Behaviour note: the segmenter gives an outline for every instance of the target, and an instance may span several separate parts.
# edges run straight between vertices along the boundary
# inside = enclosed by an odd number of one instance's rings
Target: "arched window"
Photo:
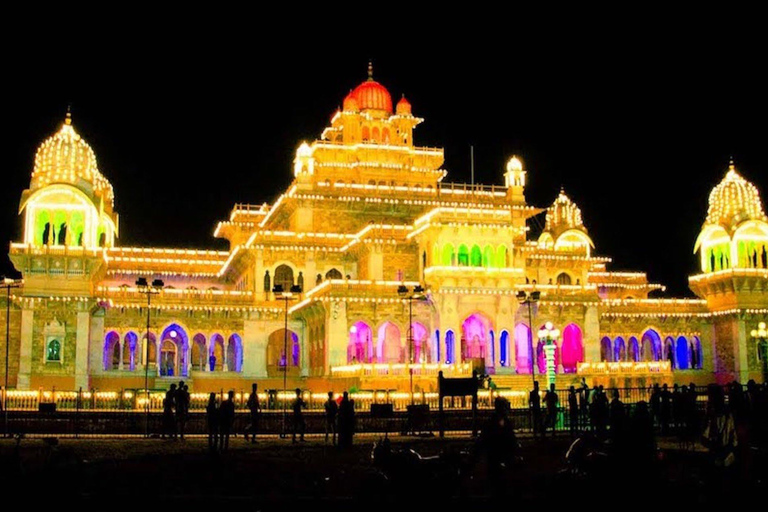
[[[690,347],[688,341],[684,336],[679,336],[676,341],[676,350],[677,368],[681,370],[686,370],[690,368],[690,362],[691,358],[689,353]]]
[[[231,372],[240,372],[242,369],[243,354],[241,337],[237,334],[233,334],[228,338],[227,351],[227,356],[226,360],[227,370]]]
[[[267,373],[269,377],[275,377],[282,376],[287,366],[288,374],[298,374],[298,364],[300,360],[300,348],[298,335],[292,331],[286,331],[283,329],[279,329],[271,333],[268,338],[267,349]],[[289,353],[287,357],[284,348],[287,348]]]
[[[510,353],[509,338],[509,334],[505,329],[501,333],[499,346],[500,356],[499,360],[502,367],[506,367],[510,366]]]
[[[362,140],[363,142],[367,142],[370,138],[370,131],[368,127],[367,126],[363,126],[362,129]]]
[[[119,369],[121,352],[120,351],[120,337],[117,332],[111,331],[106,334],[105,338],[103,354],[103,368],[105,371],[110,370],[115,370]]]
[[[206,347],[206,337],[202,333],[198,333],[193,337],[191,351],[192,349],[192,361],[191,361],[193,370],[200,371],[206,370],[208,365],[208,359]]]
[[[274,276],[274,285],[282,285],[283,291],[289,291],[294,283],[294,277],[293,270],[289,265],[282,264],[275,269]]]
[[[379,361],[387,363],[396,363],[403,362],[403,353],[401,345],[401,339],[400,330],[393,322],[386,322],[378,328],[378,353],[380,354]]]
[[[571,279],[570,275],[564,272],[561,272],[563,273],[558,274],[556,280],[557,284],[560,285],[571,285]]]
[[[343,276],[341,272],[335,268],[330,269],[325,275],[325,279],[338,280],[343,279]]]
[[[562,340],[562,364],[564,373],[576,373],[578,364],[584,361],[584,350],[582,336],[582,332],[578,325],[572,323],[568,325],[563,329]]]
[[[217,334],[212,335],[208,352],[208,364],[209,371],[222,371],[224,367],[224,339],[222,335],[217,333]]]
[[[624,339],[621,337],[617,337],[614,341],[614,356],[613,361],[617,362],[621,362],[626,360],[626,348]]]
[[[701,344],[699,337],[694,336],[692,340],[692,356],[691,367],[695,369],[701,369],[703,366],[703,356]]]
[[[677,368],[677,363],[675,355],[675,346],[674,339],[670,337],[666,337],[664,344],[664,350],[663,354],[664,360],[670,361],[670,368],[675,369]]]
[[[347,352],[347,359],[349,363],[366,363],[371,362],[374,353],[373,348],[373,342],[372,331],[369,325],[365,322],[359,321],[352,325],[349,330],[349,340]]]
[[[46,362],[61,362],[61,342],[57,339],[51,339],[47,342],[46,349]]]
[[[496,253],[496,260],[495,258],[497,268],[506,268],[509,266],[508,257],[507,247],[504,245],[498,245]]]
[[[640,360],[640,354],[639,345],[638,341],[636,337],[632,336],[629,340],[628,348],[629,352],[629,361],[636,362]]]
[[[487,268],[493,268],[496,266],[495,263],[494,253],[493,249],[490,245],[486,245],[483,251],[483,266]]]
[[[445,337],[445,352],[446,356],[445,363],[447,364],[451,364],[455,363],[454,353],[455,349],[455,345],[454,334],[452,330],[447,330]]]
[[[442,255],[442,262],[441,262],[443,266],[455,266],[455,255],[454,246],[451,244],[447,244],[443,246]]]
[[[476,267],[482,266],[482,253],[480,247],[477,245],[473,245],[471,249],[470,258],[470,265]]]
[[[532,371],[531,345],[532,341],[531,331],[527,325],[521,323],[516,325],[515,330],[516,373],[521,374],[530,374]]]
[[[458,266],[469,266],[469,251],[466,245],[462,244],[459,248],[458,253]]]
[[[603,337],[601,341],[601,361],[606,362],[613,362],[613,349],[611,339],[608,337]]]
[[[654,329],[650,329],[643,333],[641,341],[641,359],[644,361],[659,361],[662,355],[661,346],[661,337]]]

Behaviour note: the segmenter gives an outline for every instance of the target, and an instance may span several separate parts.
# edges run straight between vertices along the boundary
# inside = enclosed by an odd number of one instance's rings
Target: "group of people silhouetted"
[[[190,395],[187,385],[181,380],[178,385],[172,383],[163,400],[163,425],[161,437],[164,438],[174,439],[179,438],[184,441],[185,430],[190,406]]]

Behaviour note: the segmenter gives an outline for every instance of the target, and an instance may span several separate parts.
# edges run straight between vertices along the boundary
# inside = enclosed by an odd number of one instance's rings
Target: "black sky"
[[[536,206],[549,206],[561,185],[580,207],[599,254],[613,257],[612,269],[647,270],[652,281],[668,285],[668,295],[689,295],[686,277],[696,269],[692,247],[706,213],[708,192],[723,177],[731,154],[740,172],[764,193],[768,190],[766,44],[763,32],[714,13],[674,13],[616,13],[609,23],[591,13],[575,13],[573,19],[503,17],[492,24],[495,13],[450,24],[395,18],[385,29],[342,20],[321,27],[241,16],[192,14],[179,19],[167,13],[161,17],[88,25],[88,30],[56,22],[3,35],[5,101],[2,110],[4,129],[0,144],[4,181],[0,198],[0,241],[20,238],[21,220],[16,215],[20,193],[28,186],[36,146],[58,128],[71,101],[75,127],[95,149],[101,170],[114,186],[121,227],[119,244],[226,249],[225,242],[211,238],[216,221],[227,217],[234,202],[272,202],[291,180],[291,160],[300,141],[316,139],[347,92],[365,78],[368,57],[374,60],[375,78],[389,89],[395,101],[405,92],[416,115],[426,119],[414,135],[418,145],[445,147],[447,181],[469,181],[469,145],[475,146],[476,182],[503,184],[503,167],[510,154],[520,154],[528,171],[527,199]],[[0,272],[10,272],[11,264],[5,257]]]

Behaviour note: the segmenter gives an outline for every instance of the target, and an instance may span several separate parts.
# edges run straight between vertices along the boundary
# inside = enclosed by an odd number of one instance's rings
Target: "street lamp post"
[[[298,294],[302,292],[301,286],[296,285],[292,285],[289,291],[284,291],[282,284],[274,284],[273,291],[276,299],[284,301],[284,336],[283,359],[283,392],[282,415],[281,438],[285,438],[287,434],[286,429],[286,411],[287,389],[288,357],[287,351],[288,341],[288,302],[296,299]]]
[[[560,331],[554,328],[552,322],[546,322],[545,326],[540,330],[538,332],[538,337],[544,341],[544,348],[546,360],[547,378],[547,391],[555,382],[556,378],[555,355],[555,342],[560,335]]]
[[[756,346],[758,360],[761,364],[761,368],[763,376],[763,382],[768,382],[768,332],[765,321],[758,324],[758,329],[753,329],[750,334],[752,338],[756,341],[757,347]]]
[[[412,306],[413,300],[421,300],[424,296],[424,288],[420,285],[416,285],[411,292],[405,285],[399,285],[397,292],[400,297],[408,301],[409,305],[409,323],[407,333],[409,352],[408,363],[409,373],[409,385],[411,401],[411,405],[414,405],[413,382],[413,319]]]
[[[151,295],[160,293],[160,291],[164,286],[164,282],[159,279],[154,279],[150,286],[145,277],[139,277],[135,283],[139,292],[147,295],[147,318],[145,344],[145,391],[146,395],[145,410],[145,436],[149,438],[150,432],[149,424],[150,408],[150,394],[148,384],[149,356],[150,334],[150,315]],[[156,347],[156,358],[158,353],[158,347]]]
[[[2,406],[4,417],[4,436],[8,438],[8,416],[7,397],[9,382],[9,372],[10,320],[11,289],[22,286],[23,280],[18,280],[7,278],[3,278],[3,285],[7,291],[6,314],[6,332],[5,355],[5,372],[3,393],[2,400]]]
[[[529,352],[532,382],[535,383],[534,367],[535,360],[532,341],[533,337],[532,305],[540,300],[540,292],[534,290],[529,294],[522,290],[517,293],[516,297],[521,305],[527,305],[528,309],[529,325]]]

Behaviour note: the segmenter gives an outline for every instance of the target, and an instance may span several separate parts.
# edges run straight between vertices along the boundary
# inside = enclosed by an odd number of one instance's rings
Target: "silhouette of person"
[[[518,444],[514,430],[513,421],[509,418],[510,404],[504,397],[497,397],[494,401],[494,410],[491,416],[481,429],[477,444],[478,451],[486,457],[490,479],[494,488],[500,483],[499,478],[503,468],[511,465],[516,460],[518,449]]]
[[[228,393],[228,398],[222,402],[219,408],[219,449],[222,451],[228,451],[229,439],[235,416],[234,391],[230,390]]]
[[[46,223],[44,227],[44,228],[42,236],[42,244],[44,245],[48,245],[50,241],[50,235],[51,227],[50,223]]]
[[[269,270],[266,270],[263,281],[263,291],[268,294],[271,290],[271,280],[269,272]]]
[[[208,444],[210,452],[215,452],[217,449],[219,429],[219,416],[215,392],[210,392],[209,399],[206,409],[207,428],[208,436]]]
[[[529,407],[531,415],[531,419],[533,435],[534,439],[537,435],[541,435],[541,400],[538,380],[534,382],[534,389],[529,394]]]
[[[304,289],[304,278],[302,270],[301,272],[300,270],[297,279],[297,283],[298,287],[302,290]]]
[[[579,413],[580,409],[579,402],[576,390],[573,385],[569,387],[568,403],[569,409],[569,416],[570,432],[571,436],[575,436],[578,429],[579,417]]]
[[[544,434],[546,434],[546,428],[551,428],[553,437],[555,432],[557,420],[559,398],[555,390],[555,384],[552,383],[544,398],[547,411],[547,424],[544,430]]]
[[[257,391],[257,383],[252,383],[252,390],[246,404],[250,412],[250,424],[245,433],[245,440],[248,441],[248,435],[250,432],[252,444],[256,442],[256,438],[258,430],[260,410],[259,398]]]
[[[166,435],[170,438],[174,438],[176,435],[176,428],[174,414],[174,410],[176,391],[176,384],[171,384],[170,388],[167,392],[163,401],[163,431],[161,437],[164,439]]]
[[[331,434],[332,444],[336,446],[337,431],[336,424],[338,412],[338,405],[333,396],[333,391],[328,391],[328,400],[324,403],[325,415],[325,443],[327,444],[329,436],[329,432]]]
[[[317,274],[316,279],[316,285],[320,285],[322,282],[322,276],[321,274]]]
[[[338,447],[341,449],[348,448],[352,446],[355,424],[354,400],[350,399],[347,391],[344,391],[339,405],[338,414]]]
[[[302,409],[306,407],[306,403],[301,396],[301,389],[296,387],[295,392],[296,396],[292,404],[293,418],[292,424],[293,428],[292,433],[292,442],[296,443],[296,435],[298,431],[300,434],[300,441],[304,442],[304,437],[306,426]]]
[[[671,394],[666,383],[663,384],[660,396],[660,415],[662,435],[668,435],[671,413]]]
[[[176,416],[176,423],[179,436],[184,441],[185,430],[188,414],[190,402],[190,396],[187,385],[182,382],[179,385],[175,396]]]

